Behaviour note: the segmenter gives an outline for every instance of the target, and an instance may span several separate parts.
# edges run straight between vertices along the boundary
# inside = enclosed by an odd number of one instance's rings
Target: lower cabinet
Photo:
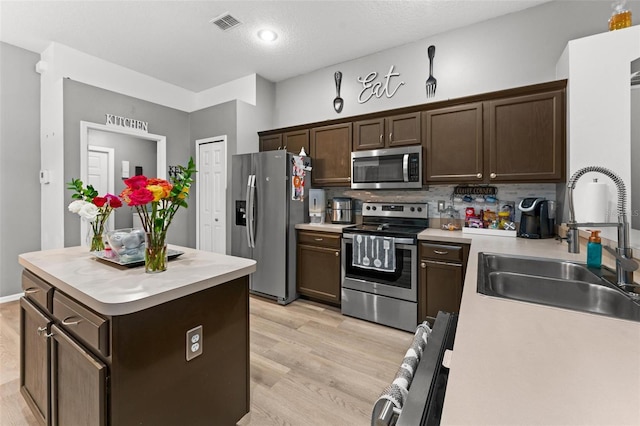
[[[51,328],[51,377],[52,425],[92,425],[101,426],[106,425],[106,416],[107,366],[75,341],[58,326],[54,325]]]
[[[94,426],[143,424],[156,425],[191,425],[234,424],[249,411],[249,375],[248,277],[243,277],[149,308],[128,314],[116,316],[101,315],[56,289],[52,292],[47,284],[31,273],[23,271],[24,297],[20,299],[21,337],[21,394],[40,423],[47,426]],[[191,361],[186,360],[186,331],[202,325],[202,353]]]
[[[420,278],[418,292],[418,305],[419,323],[428,317],[436,318],[438,312],[442,311],[454,313],[459,312],[469,248],[469,244],[422,242],[419,249],[420,265]]]
[[[297,275],[296,280],[298,293],[318,301],[327,302],[334,305],[339,306],[341,302],[341,247],[341,234],[300,230],[297,233]]]
[[[20,381],[20,391],[35,416],[41,423],[46,425],[50,424],[51,409],[49,395],[51,371],[51,360],[48,334],[53,321],[33,303],[22,297],[20,301],[20,323],[21,335],[20,366],[21,370]]]

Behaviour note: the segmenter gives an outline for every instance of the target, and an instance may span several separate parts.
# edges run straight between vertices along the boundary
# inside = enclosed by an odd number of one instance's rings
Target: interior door
[[[199,249],[226,255],[226,153],[225,144],[221,141],[199,144],[198,185],[199,241]]]
[[[101,197],[108,193],[114,194],[115,170],[115,149],[106,147],[89,145],[87,155],[87,180],[86,185],[92,185]],[[111,230],[115,229],[115,214],[111,214],[107,221],[107,229]],[[83,229],[81,235],[86,235],[87,230]],[[81,221],[85,226],[87,222]]]

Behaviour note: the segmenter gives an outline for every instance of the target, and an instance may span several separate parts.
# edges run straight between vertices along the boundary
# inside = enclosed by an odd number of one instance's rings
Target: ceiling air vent
[[[227,12],[226,12],[221,15],[217,17],[212,19],[210,22],[218,26],[221,30],[226,31],[232,28],[241,24],[241,22],[232,16]]]
[[[638,71],[631,74],[631,85],[634,86],[640,85],[640,71]]]

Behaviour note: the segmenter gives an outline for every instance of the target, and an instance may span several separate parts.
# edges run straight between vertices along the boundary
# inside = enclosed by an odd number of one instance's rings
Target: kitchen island
[[[122,425],[137,424],[234,424],[249,411],[249,350],[248,275],[255,271],[255,261],[175,246],[169,247],[185,253],[169,263],[167,272],[146,274],[143,267],[128,268],[97,259],[83,246],[20,254],[19,261],[24,268],[23,281],[25,297],[21,299],[21,391],[36,416],[46,424]]]
[[[640,425],[640,323],[598,315],[492,297],[477,293],[478,252],[504,253],[585,262],[586,250],[582,249],[580,254],[567,253],[567,244],[552,239],[542,240],[476,235],[430,229],[419,234],[419,239],[444,242],[471,243],[458,324],[450,366],[449,377],[441,421],[443,425],[511,425],[515,424],[542,425],[594,424],[607,425]]]

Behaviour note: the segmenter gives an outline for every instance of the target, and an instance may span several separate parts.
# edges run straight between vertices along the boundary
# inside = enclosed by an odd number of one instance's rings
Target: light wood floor
[[[338,309],[300,299],[284,307],[257,297],[250,297],[251,411],[238,424],[242,426],[297,425],[307,426],[320,425],[369,425],[372,406],[382,390],[392,381],[412,340],[412,334],[341,315]],[[19,392],[19,306],[18,301],[0,304],[0,426],[38,425]]]

